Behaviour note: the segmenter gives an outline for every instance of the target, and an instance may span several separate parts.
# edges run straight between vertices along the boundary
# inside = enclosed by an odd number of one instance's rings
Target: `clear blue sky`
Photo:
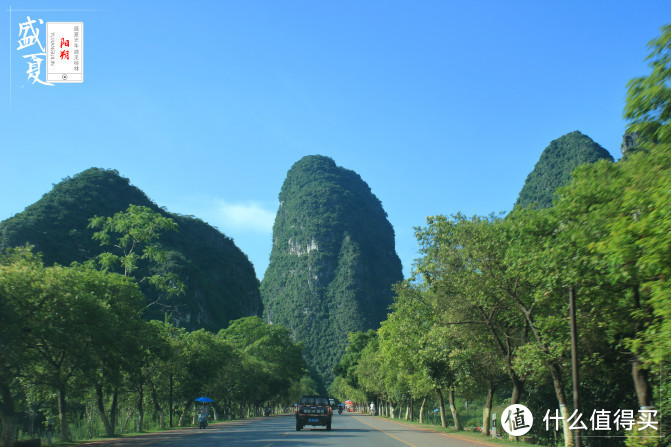
[[[305,0],[155,2],[149,1],[6,1],[0,28],[4,50],[0,65],[0,221],[22,211],[63,178],[93,166],[116,169],[158,204],[178,213],[196,215],[232,237],[254,264],[258,278],[263,278],[271,248],[271,227],[278,204],[277,197],[288,168],[305,154],[330,155],[338,165],[357,171],[380,199],[396,232],[397,250],[407,275],[418,252],[413,227],[423,225],[428,215],[462,212],[469,215],[510,210],[527,176],[548,142],[576,129],[588,135],[618,158],[625,124],[622,117],[627,80],[647,73],[647,44],[671,18],[671,1],[321,1]],[[20,24],[27,15],[47,21],[84,21],[84,83],[47,87],[27,81],[25,53],[16,50]]]

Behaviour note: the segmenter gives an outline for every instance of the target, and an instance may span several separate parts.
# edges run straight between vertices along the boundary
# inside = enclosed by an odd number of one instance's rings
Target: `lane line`
[[[355,417],[355,419],[362,423],[371,427],[385,434],[402,443],[405,444],[410,447],[419,447],[411,443],[405,441],[401,439],[396,436],[389,433],[362,420],[358,417]]]

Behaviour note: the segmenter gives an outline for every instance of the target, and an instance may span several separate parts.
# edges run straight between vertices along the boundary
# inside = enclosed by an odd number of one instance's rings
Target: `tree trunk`
[[[2,423],[2,431],[0,437],[0,446],[5,447],[13,447],[15,440],[15,433],[17,422],[17,417],[13,410],[13,406],[13,403],[12,405],[3,405],[3,409],[0,413],[0,419]],[[8,409],[9,406],[11,406],[12,408]]]
[[[118,390],[116,387],[113,392],[112,399],[112,404],[110,408],[110,417],[109,415],[111,430],[113,431],[111,436],[115,436],[116,429],[118,409]]]
[[[59,414],[60,434],[60,441],[71,441],[71,436],[70,436],[67,418],[66,397],[65,387],[63,386],[57,391],[58,409]]]
[[[2,425],[2,430],[0,430],[0,446],[5,447],[12,447],[14,444],[16,427],[18,418],[16,412],[13,395],[10,389],[8,382],[2,382],[0,394],[4,397],[0,401],[0,421]]]
[[[523,386],[524,382],[519,379],[514,372],[511,372],[510,377],[513,384],[513,388],[511,396],[511,400],[510,405],[518,404]],[[518,441],[520,437],[509,435],[509,440],[514,441]]]
[[[103,389],[101,384],[97,384],[95,388],[96,388],[96,397],[98,409],[105,429],[106,436],[110,437],[114,436],[114,432],[106,412],[104,405]]]
[[[634,353],[634,359],[632,365],[632,374],[638,401],[639,408],[652,406],[651,395],[651,391],[648,379],[648,372],[641,368],[641,363],[639,358]],[[634,305],[636,309],[641,309],[640,289],[638,285],[633,288]],[[640,319],[638,319],[635,326],[637,334],[642,330],[642,323]]]
[[[513,388],[511,396],[511,400],[510,405],[518,404],[524,383],[518,378],[514,374],[510,377],[513,384]]]
[[[563,380],[559,368],[554,363],[550,363],[549,369],[552,376],[555,393],[559,404],[561,415],[563,418],[562,422],[565,446],[568,447],[574,446],[573,432],[569,428],[571,424],[567,421],[570,416],[568,408],[566,405],[566,399],[563,387]]]
[[[632,364],[632,375],[638,400],[639,408],[652,406],[650,385],[648,378],[648,371],[641,368],[641,363],[639,359],[635,358]]]
[[[412,395],[410,398],[410,420],[411,422],[414,421],[414,399]]]
[[[566,399],[563,388],[564,386],[561,371],[558,365],[553,362],[549,362],[547,366],[550,371],[553,380],[553,384],[563,420],[563,430],[565,447],[574,446],[573,436],[569,427],[568,419],[570,415],[566,403]],[[528,323],[529,328],[532,332],[539,346],[544,353],[550,355],[550,350],[543,340],[531,317],[531,310],[526,308],[519,299],[515,297]]]
[[[436,392],[439,402],[439,406],[441,421],[441,425],[444,429],[445,428],[447,427],[445,415],[444,401],[441,389],[440,388],[436,388]]]
[[[127,428],[128,424],[128,422],[133,415],[134,415],[135,409],[136,408],[131,408],[131,409],[126,415],[126,417],[123,422],[121,428],[121,432],[122,436],[123,434],[128,432]]]
[[[459,414],[455,404],[454,397],[454,389],[450,389],[449,392],[449,400],[450,408],[454,421],[456,430],[463,431],[463,427],[461,423],[459,418]]]
[[[144,409],[143,404],[144,397],[143,390],[143,386],[144,385],[140,384],[138,396],[138,432],[142,432],[143,430]]]
[[[159,414],[159,420],[161,430],[166,428],[166,420],[165,415],[163,411],[160,411]]]
[[[162,409],[158,400],[156,390],[152,380],[150,380],[149,385],[150,383],[152,399],[154,405],[154,409],[159,416],[160,420],[160,428],[165,430],[165,417],[163,409]]]
[[[489,432],[491,428],[491,415],[493,395],[494,390],[492,386],[489,386],[485,404],[483,411],[483,419],[482,432],[484,436],[489,436]]]
[[[186,423],[186,419],[188,416],[189,412],[189,408],[190,402],[188,401],[184,403],[184,407],[178,423],[179,426],[184,426]]]
[[[426,395],[423,399],[420,409],[419,414],[419,423],[422,424],[423,422],[423,417],[427,399]]]
[[[173,379],[172,370],[169,376],[169,425],[171,429],[173,426]]]
[[[410,405],[408,403],[406,406],[406,410],[404,420],[407,421],[409,420]]]

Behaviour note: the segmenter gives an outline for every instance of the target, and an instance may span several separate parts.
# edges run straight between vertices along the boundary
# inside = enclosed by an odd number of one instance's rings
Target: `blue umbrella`
[[[214,402],[213,400],[207,397],[200,397],[195,399],[196,402]]]

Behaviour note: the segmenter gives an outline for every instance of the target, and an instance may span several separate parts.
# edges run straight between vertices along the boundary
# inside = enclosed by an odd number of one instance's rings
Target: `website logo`
[[[501,416],[501,426],[509,435],[516,436],[522,436],[529,432],[533,424],[533,416],[530,410],[525,405],[515,404],[505,408]]]

